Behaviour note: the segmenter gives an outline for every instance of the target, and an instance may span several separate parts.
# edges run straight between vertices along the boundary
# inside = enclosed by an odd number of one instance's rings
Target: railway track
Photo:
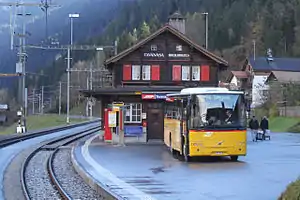
[[[3,148],[16,143],[20,142],[37,137],[50,134],[56,132],[63,131],[72,128],[79,127],[84,125],[91,124],[96,122],[100,122],[100,120],[93,120],[95,121],[90,121],[76,124],[65,126],[58,127],[54,128],[51,128],[43,130],[30,133],[23,134],[17,135],[4,139],[0,140],[0,148]]]
[[[74,134],[62,137],[55,139],[42,145],[38,148],[33,151],[25,160],[22,166],[21,173],[21,179],[22,187],[25,198],[29,200],[34,199],[72,199],[65,189],[63,188],[58,179],[55,172],[53,163],[54,163],[55,156],[61,148],[66,147],[72,143],[83,138],[92,134],[100,130],[99,126],[88,129]],[[43,177],[36,177],[36,173],[40,173]],[[34,186],[37,185],[41,186],[43,183],[43,188],[41,189]],[[44,164],[46,161],[46,167]]]

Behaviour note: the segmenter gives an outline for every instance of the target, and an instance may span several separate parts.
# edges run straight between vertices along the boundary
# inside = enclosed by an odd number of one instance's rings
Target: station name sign
[[[144,57],[151,57],[160,58],[164,58],[164,56],[165,58],[164,53],[144,53]]]
[[[170,102],[174,101],[174,99],[167,97],[166,94],[142,94],[142,99],[145,100],[165,100]]]
[[[188,58],[191,56],[188,54],[168,54],[168,57],[173,58]]]
[[[144,53],[144,57],[159,58],[164,58],[165,56],[165,54],[163,53]],[[190,54],[179,54],[169,53],[168,56],[170,58],[189,58],[190,56]]]

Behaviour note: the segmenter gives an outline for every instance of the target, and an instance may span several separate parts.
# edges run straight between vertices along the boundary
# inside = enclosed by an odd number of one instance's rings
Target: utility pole
[[[91,63],[90,66],[90,90],[93,90],[93,68]]]
[[[32,96],[32,114],[35,114],[35,90],[33,87]]]
[[[39,93],[38,96],[38,102],[39,114],[41,114],[41,93]]]
[[[205,16],[205,48],[208,49],[208,12],[205,12],[201,14]]]
[[[253,40],[253,52],[254,62],[256,58],[256,40]]]
[[[41,114],[44,114],[44,86],[42,86],[41,99]]]
[[[70,121],[69,119],[70,103],[70,72],[71,74],[70,69],[71,68],[70,65],[71,65],[70,61],[71,57],[70,56],[73,45],[73,19],[75,18],[79,18],[79,14],[69,14],[70,22],[70,47],[68,49],[68,58],[67,77],[67,123],[68,125]]]
[[[90,67],[90,90],[93,90],[93,73],[92,64]],[[93,106],[91,102],[90,104],[90,115],[91,119],[93,115]],[[90,101],[92,101],[92,95],[90,98]]]
[[[86,99],[86,117],[90,116],[89,115],[89,98],[88,97],[84,98]],[[86,82],[86,89],[89,90],[89,85],[90,87],[89,82],[90,82],[89,79],[91,79],[87,77]]]
[[[60,80],[59,85],[59,115],[61,115],[61,102],[62,88],[62,83]]]
[[[70,104],[69,106],[70,98],[70,58],[71,60],[70,55],[70,46],[67,51],[67,124],[69,124],[69,116]]]
[[[89,85],[89,90],[93,90],[93,70],[91,62],[90,65],[90,70]],[[88,117],[89,115],[91,119],[93,114],[93,110],[92,106],[93,108],[92,101],[92,97],[91,95],[87,102],[88,106],[89,113]]]
[[[26,97],[25,92],[26,82],[25,84],[26,78],[26,64],[27,56],[25,47],[26,43],[26,21],[24,17],[23,19],[23,32],[21,36],[20,34],[20,39],[22,39],[21,45],[20,48],[21,49],[20,56],[21,61],[22,65],[22,105],[24,112],[24,119],[25,121],[26,113]],[[32,15],[29,13],[25,13],[25,7],[23,7],[22,12],[23,10],[22,14],[18,14],[18,15],[23,17],[30,16]]]

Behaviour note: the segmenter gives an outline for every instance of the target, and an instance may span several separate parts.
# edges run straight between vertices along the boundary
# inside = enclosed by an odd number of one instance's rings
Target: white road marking
[[[132,197],[137,198],[143,200],[156,200],[156,199],[136,188],[122,180],[103,167],[97,162],[92,158],[89,152],[89,148],[88,148],[91,143],[98,135],[94,135],[96,136],[89,138],[82,147],[81,151],[84,158],[95,170],[98,176],[101,176],[107,179],[113,183],[113,184],[118,186],[118,187],[122,188],[122,190],[126,191],[125,194],[131,194]]]

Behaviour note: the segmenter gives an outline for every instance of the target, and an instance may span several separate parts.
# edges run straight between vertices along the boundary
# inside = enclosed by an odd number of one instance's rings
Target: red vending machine
[[[109,126],[109,112],[113,110],[110,108],[105,108],[104,117],[104,141],[107,142],[112,142],[112,135],[111,128]]]

